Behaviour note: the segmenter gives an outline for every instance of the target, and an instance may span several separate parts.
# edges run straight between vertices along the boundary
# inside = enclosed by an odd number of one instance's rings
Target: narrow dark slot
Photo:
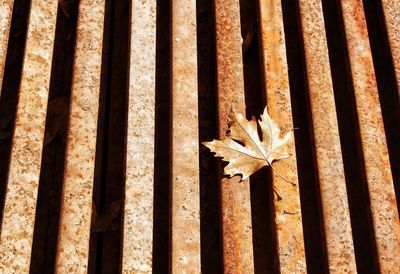
[[[316,173],[314,142],[308,89],[304,48],[298,3],[294,4],[291,0],[283,0],[282,3],[285,34],[286,38],[287,58],[289,70],[289,79],[294,127],[299,129],[294,131],[296,148],[302,216],[307,267],[308,273],[328,273],[328,266],[321,208],[321,200]]]
[[[109,102],[111,77],[111,62],[112,50],[111,45],[112,31],[112,3],[115,1],[109,0],[105,4],[104,27],[102,49],[101,78],[98,117],[95,164],[93,194],[93,207],[89,249],[88,273],[93,274],[101,271],[101,263],[98,258],[102,256],[103,240],[101,233],[96,231],[97,212],[102,208],[101,197],[104,187],[104,166],[106,165],[107,141],[108,136],[106,131],[108,118],[107,111]]]
[[[264,168],[250,177],[251,208],[252,216],[253,240],[254,263],[255,273],[279,273],[279,261],[277,247],[276,231],[273,199],[272,176],[271,172],[268,168]],[[244,86],[245,90],[246,115],[249,120],[254,115],[257,119],[263,111],[266,104],[265,90],[261,66],[261,62],[258,24],[259,24],[258,12],[258,1],[252,0],[240,0],[241,24],[241,31],[244,42],[243,53]]]
[[[198,81],[199,103],[199,142],[210,141],[217,137],[216,90],[216,72],[215,31],[209,31],[214,29],[215,21],[214,6],[212,1],[204,0],[199,0],[197,3],[197,39],[198,61]],[[221,250],[220,219],[219,215],[220,209],[220,204],[219,199],[220,193],[217,166],[217,159],[202,145],[200,145],[200,200],[201,222],[201,268],[203,273],[222,273]]]
[[[4,137],[0,138],[0,224],[0,232],[3,214],[3,210],[5,201],[5,191],[7,187],[8,175],[11,155],[12,137],[14,130],[15,118],[19,96],[19,89],[21,77],[26,39],[28,19],[31,2],[30,0],[15,0],[13,10],[8,46],[5,66],[3,79],[2,92],[0,99],[0,122],[1,126],[0,131]]]
[[[77,11],[78,4],[76,1],[74,4],[63,9],[59,4],[58,12],[50,83],[45,132],[45,139],[43,149],[38,195],[32,251],[30,273],[54,273],[59,225],[60,211],[65,158],[70,96],[71,90],[73,63],[76,31]]]
[[[363,273],[379,273],[376,248],[374,241],[374,233],[372,225],[372,218],[370,208],[370,204],[361,149],[361,139],[359,131],[358,120],[355,102],[355,96],[353,87],[347,48],[341,8],[339,2],[332,0],[325,0],[323,4],[329,53],[337,113],[344,166],[353,236],[357,268],[358,272]]]
[[[368,1],[364,0],[365,13],[373,58],[381,105],[388,147],[395,190],[398,208],[400,208],[400,104],[399,91],[397,87],[393,56],[391,54],[390,46],[388,38],[388,34],[385,26],[383,9],[381,0]]]
[[[156,94],[155,102],[156,106],[155,121],[155,151],[154,174],[154,191],[153,238],[153,256],[152,261],[153,273],[169,273],[170,245],[170,196],[170,141],[171,131],[170,127],[171,123],[170,96],[171,71],[170,64],[171,57],[170,48],[170,32],[171,26],[170,17],[171,1],[157,0],[157,20],[156,25],[157,29],[156,40]]]
[[[108,30],[105,30],[105,40],[108,59],[105,76],[106,80],[102,90],[103,96],[100,109],[103,113],[98,116],[102,118],[101,134],[101,144],[98,149],[102,150],[101,163],[95,166],[102,169],[95,172],[96,176],[94,197],[96,214],[92,224],[92,234],[98,234],[94,237],[96,241],[95,269],[92,273],[119,273],[121,258],[122,224],[123,199],[125,180],[126,130],[127,99],[128,93],[129,43],[130,17],[130,5],[128,1],[111,1],[107,4],[106,19]]]

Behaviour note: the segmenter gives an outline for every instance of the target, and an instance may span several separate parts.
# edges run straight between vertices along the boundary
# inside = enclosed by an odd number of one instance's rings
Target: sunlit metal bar
[[[1,230],[0,247],[0,273],[28,273],[30,264],[37,196],[39,180],[46,115],[53,51],[58,2],[50,0],[32,0],[29,23],[20,90],[20,97],[17,111],[8,182],[0,182],[2,184],[8,184]]]
[[[277,230],[279,265],[282,273],[305,273],[306,269],[305,254],[298,179],[294,140],[289,146],[290,158],[274,163],[273,182],[274,187],[282,198],[282,200],[274,198],[275,212],[275,218]],[[263,68],[265,79],[265,87],[269,114],[280,126],[285,131],[293,130],[292,112],[291,108],[290,93],[286,55],[285,37],[284,33],[281,1],[275,0],[259,2],[260,14],[261,39]],[[294,187],[291,183],[296,184]]]
[[[366,178],[368,185],[371,208],[379,264],[382,274],[400,270],[400,261],[398,257],[400,253],[400,226],[391,171],[378,92],[365,17],[361,0],[341,0],[345,31],[349,54],[349,58],[355,96],[361,138],[361,142]]]
[[[6,59],[9,33],[10,31],[12,14],[13,8],[14,0],[1,0],[0,3],[0,97],[1,97],[3,74],[4,76],[4,68]]]
[[[152,271],[153,211],[154,170],[155,98],[155,76],[156,62],[155,58],[156,50],[156,0],[142,1],[132,0],[131,23],[130,73],[129,84],[129,93],[128,116],[126,174],[124,224],[122,267],[122,273],[148,273]]]
[[[98,116],[102,51],[103,29],[105,5],[105,0],[82,0],[79,7],[76,43],[71,100],[71,105],[69,127],[67,139],[67,148],[62,201],[60,226],[56,265],[56,273],[87,273],[90,229],[92,213],[92,198]]]
[[[216,37],[217,73],[218,110],[219,126],[219,138],[224,138],[227,128],[228,115],[233,105],[238,112],[245,114],[245,106],[241,34],[240,19],[240,8],[238,0],[231,1],[215,0]],[[239,183],[240,178],[237,176],[230,179],[221,179],[222,234],[223,248],[223,264],[225,273],[254,273],[252,230],[250,189],[249,180]]]
[[[311,108],[312,121],[315,144],[316,167],[317,171],[316,175],[318,180],[321,196],[324,230],[327,247],[328,265],[331,273],[356,272],[356,267],[347,195],[338,126],[327,45],[322,8],[320,0],[300,0],[300,12],[305,52],[307,79]]]
[[[196,0],[172,0],[172,32],[171,36],[172,52],[171,68],[172,78],[172,145],[171,149],[172,163],[171,169],[172,191],[172,228],[171,269],[172,273],[200,273],[200,214],[199,163],[198,124],[197,60],[196,27]]]
[[[400,2],[396,0],[382,0],[382,2],[384,13],[384,17],[388,34],[389,41],[392,55],[393,59],[393,63],[395,70],[396,77],[397,83],[397,88],[400,98]]]

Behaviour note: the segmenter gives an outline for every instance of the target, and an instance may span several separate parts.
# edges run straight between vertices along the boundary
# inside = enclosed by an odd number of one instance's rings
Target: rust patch
[[[243,71],[242,50],[242,39],[240,33],[240,10],[239,1],[215,0],[216,33],[217,73],[218,108],[219,126],[219,137],[224,137],[227,129],[228,114],[232,106],[241,113],[245,113],[245,105]],[[239,178],[235,177],[231,179],[221,179],[221,186],[222,227],[223,245],[223,261],[225,273],[250,273],[254,272],[254,267],[252,237],[252,228],[249,181],[239,183]]]
[[[67,140],[66,159],[61,209],[60,232],[56,263],[56,273],[86,273],[87,269],[89,249],[89,242],[92,208],[93,178],[94,174],[99,97],[104,15],[105,0],[84,0],[80,2],[79,11],[73,76],[71,94],[71,107]]]
[[[397,255],[400,253],[400,224],[396,202],[387,146],[380,104],[368,35],[364,12],[361,0],[343,0],[341,3],[342,7],[346,37],[349,53],[349,57],[359,123],[361,139],[361,144],[365,170],[371,204],[371,209],[380,269],[383,273],[390,273],[400,269],[400,262]]]
[[[300,11],[306,61],[307,80],[310,99],[313,130],[315,145],[316,165],[321,197],[324,226],[324,231],[326,239],[329,270],[333,273],[356,273],[356,267],[346,186],[339,134],[335,103],[332,84],[327,45],[321,2],[317,0],[301,0],[300,5]]]
[[[389,39],[390,46],[393,59],[393,63],[394,65],[397,83],[397,88],[399,95],[400,99],[400,3],[396,0],[382,0],[382,2],[384,13],[384,17]]]
[[[49,0],[47,1],[33,0],[31,7],[25,55],[20,90],[20,97],[17,111],[8,182],[1,182],[7,184],[6,198],[1,230],[0,247],[0,273],[25,273],[29,272],[38,187],[39,181],[42,150],[44,139],[45,122],[54,42],[57,11],[57,2]]]
[[[12,14],[13,8],[14,0],[5,0],[1,2],[0,3],[0,98],[1,96],[2,84],[5,64],[7,52],[8,38],[10,31]]]
[[[148,273],[152,271],[153,218],[154,165],[155,103],[156,37],[156,0],[138,1],[134,0],[132,4],[131,23],[131,42],[129,90],[127,146],[124,223],[123,230],[123,248],[122,273]]]
[[[199,167],[198,116],[197,56],[196,21],[196,0],[173,0],[172,5],[172,35],[171,39],[172,51],[171,71],[172,75],[172,143],[171,152],[172,172],[171,176],[172,180],[172,224],[171,273],[201,273],[200,260],[201,255],[200,248],[200,190]]]
[[[260,2],[261,41],[262,49],[267,102],[270,115],[285,131],[293,130],[292,112],[291,108],[287,61],[286,60],[286,51],[284,34],[281,2],[274,0]],[[275,219],[277,230],[279,265],[282,273],[306,273],[306,268],[302,220],[296,158],[294,143],[293,141],[288,148],[291,157],[273,164],[274,168],[280,175],[297,185],[293,186],[273,172],[273,186],[279,193],[283,200],[281,200],[275,197],[274,201],[275,209]]]

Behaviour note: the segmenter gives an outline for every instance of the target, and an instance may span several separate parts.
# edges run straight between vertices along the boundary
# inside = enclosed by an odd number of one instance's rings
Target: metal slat
[[[279,193],[283,200],[274,199],[278,244],[278,252],[280,269],[282,273],[305,273],[306,269],[305,254],[299,188],[298,183],[297,166],[294,142],[287,148],[292,157],[272,164],[277,172],[273,172],[273,186]],[[286,58],[286,50],[283,23],[281,1],[272,0],[270,1],[260,1],[261,42],[265,81],[265,87],[269,114],[282,128],[285,131],[292,130],[293,126],[287,63]],[[295,186],[290,185],[285,179],[297,185]]]
[[[172,0],[172,22],[172,59],[171,63],[172,81],[172,134],[171,161],[172,199],[171,268],[171,273],[200,273],[200,211],[199,167],[198,120],[197,63],[196,24],[196,0]]]
[[[153,212],[154,168],[154,139],[155,130],[154,126],[155,114],[155,76],[156,62],[155,58],[156,48],[156,0],[139,1],[133,0],[131,16],[131,32],[129,101],[126,174],[125,199],[124,226],[122,268],[122,273],[148,273],[152,271]]]
[[[245,113],[244,81],[243,76],[242,44],[240,30],[240,10],[239,1],[233,1],[215,0],[216,37],[217,73],[218,108],[219,128],[219,138],[223,138],[226,134],[228,117],[232,104],[238,112]],[[231,179],[221,179],[221,190],[223,259],[224,273],[254,273],[254,268],[252,234],[252,227],[250,197],[250,188],[249,179],[239,184],[239,177],[236,176]]]
[[[14,0],[1,0],[0,3],[0,96],[1,98],[2,84],[4,72],[4,68],[6,59],[7,51],[8,39],[11,25],[11,21],[13,8]]]
[[[49,0],[45,1],[39,0],[32,0],[29,23],[20,90],[20,97],[17,111],[8,182],[0,182],[7,185],[6,198],[1,230],[0,249],[0,273],[28,273],[29,271],[37,195],[39,180],[42,150],[43,145],[47,103],[52,60],[57,12],[57,2]]]
[[[400,22],[400,2],[396,0],[382,0],[382,2],[384,13],[384,17],[388,34],[388,35],[395,71],[397,83],[397,89],[399,93],[400,98],[400,28],[399,30]]]
[[[69,127],[67,141],[67,146],[61,214],[58,250],[56,264],[56,273],[87,273],[90,229],[92,213],[92,198],[98,115],[98,109],[102,52],[103,28],[105,4],[105,0],[82,0],[80,4],[79,9],[73,78]]]
[[[346,187],[336,112],[327,45],[321,2],[317,0],[301,0],[300,5],[300,12],[304,42],[308,83],[315,147],[317,174],[321,196],[324,229],[327,247],[328,265],[331,273],[356,272],[356,267]]]
[[[354,90],[360,130],[362,151],[366,176],[369,192],[374,230],[380,270],[385,274],[400,269],[400,262],[397,257],[400,252],[400,226],[392,177],[379,98],[371,51],[362,1],[358,0],[341,0],[345,31],[349,54],[349,58]]]

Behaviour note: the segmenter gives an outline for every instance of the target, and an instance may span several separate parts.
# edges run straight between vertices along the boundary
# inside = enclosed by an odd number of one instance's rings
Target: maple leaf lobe
[[[256,118],[252,117],[250,121],[245,118],[243,114],[235,112],[232,108],[229,117],[229,128],[226,134],[226,138],[222,140],[214,140],[210,142],[203,142],[202,144],[209,148],[217,157],[222,157],[222,160],[230,163],[224,168],[224,175],[234,176],[240,174],[242,175],[241,180],[246,180],[252,174],[265,166],[271,165],[273,161],[287,158],[290,156],[288,152],[288,143],[291,139],[293,135],[292,131],[287,132],[282,139],[280,136],[280,129],[276,122],[272,120],[268,113],[266,106],[258,122],[260,126],[262,134],[262,141],[258,133]]]

